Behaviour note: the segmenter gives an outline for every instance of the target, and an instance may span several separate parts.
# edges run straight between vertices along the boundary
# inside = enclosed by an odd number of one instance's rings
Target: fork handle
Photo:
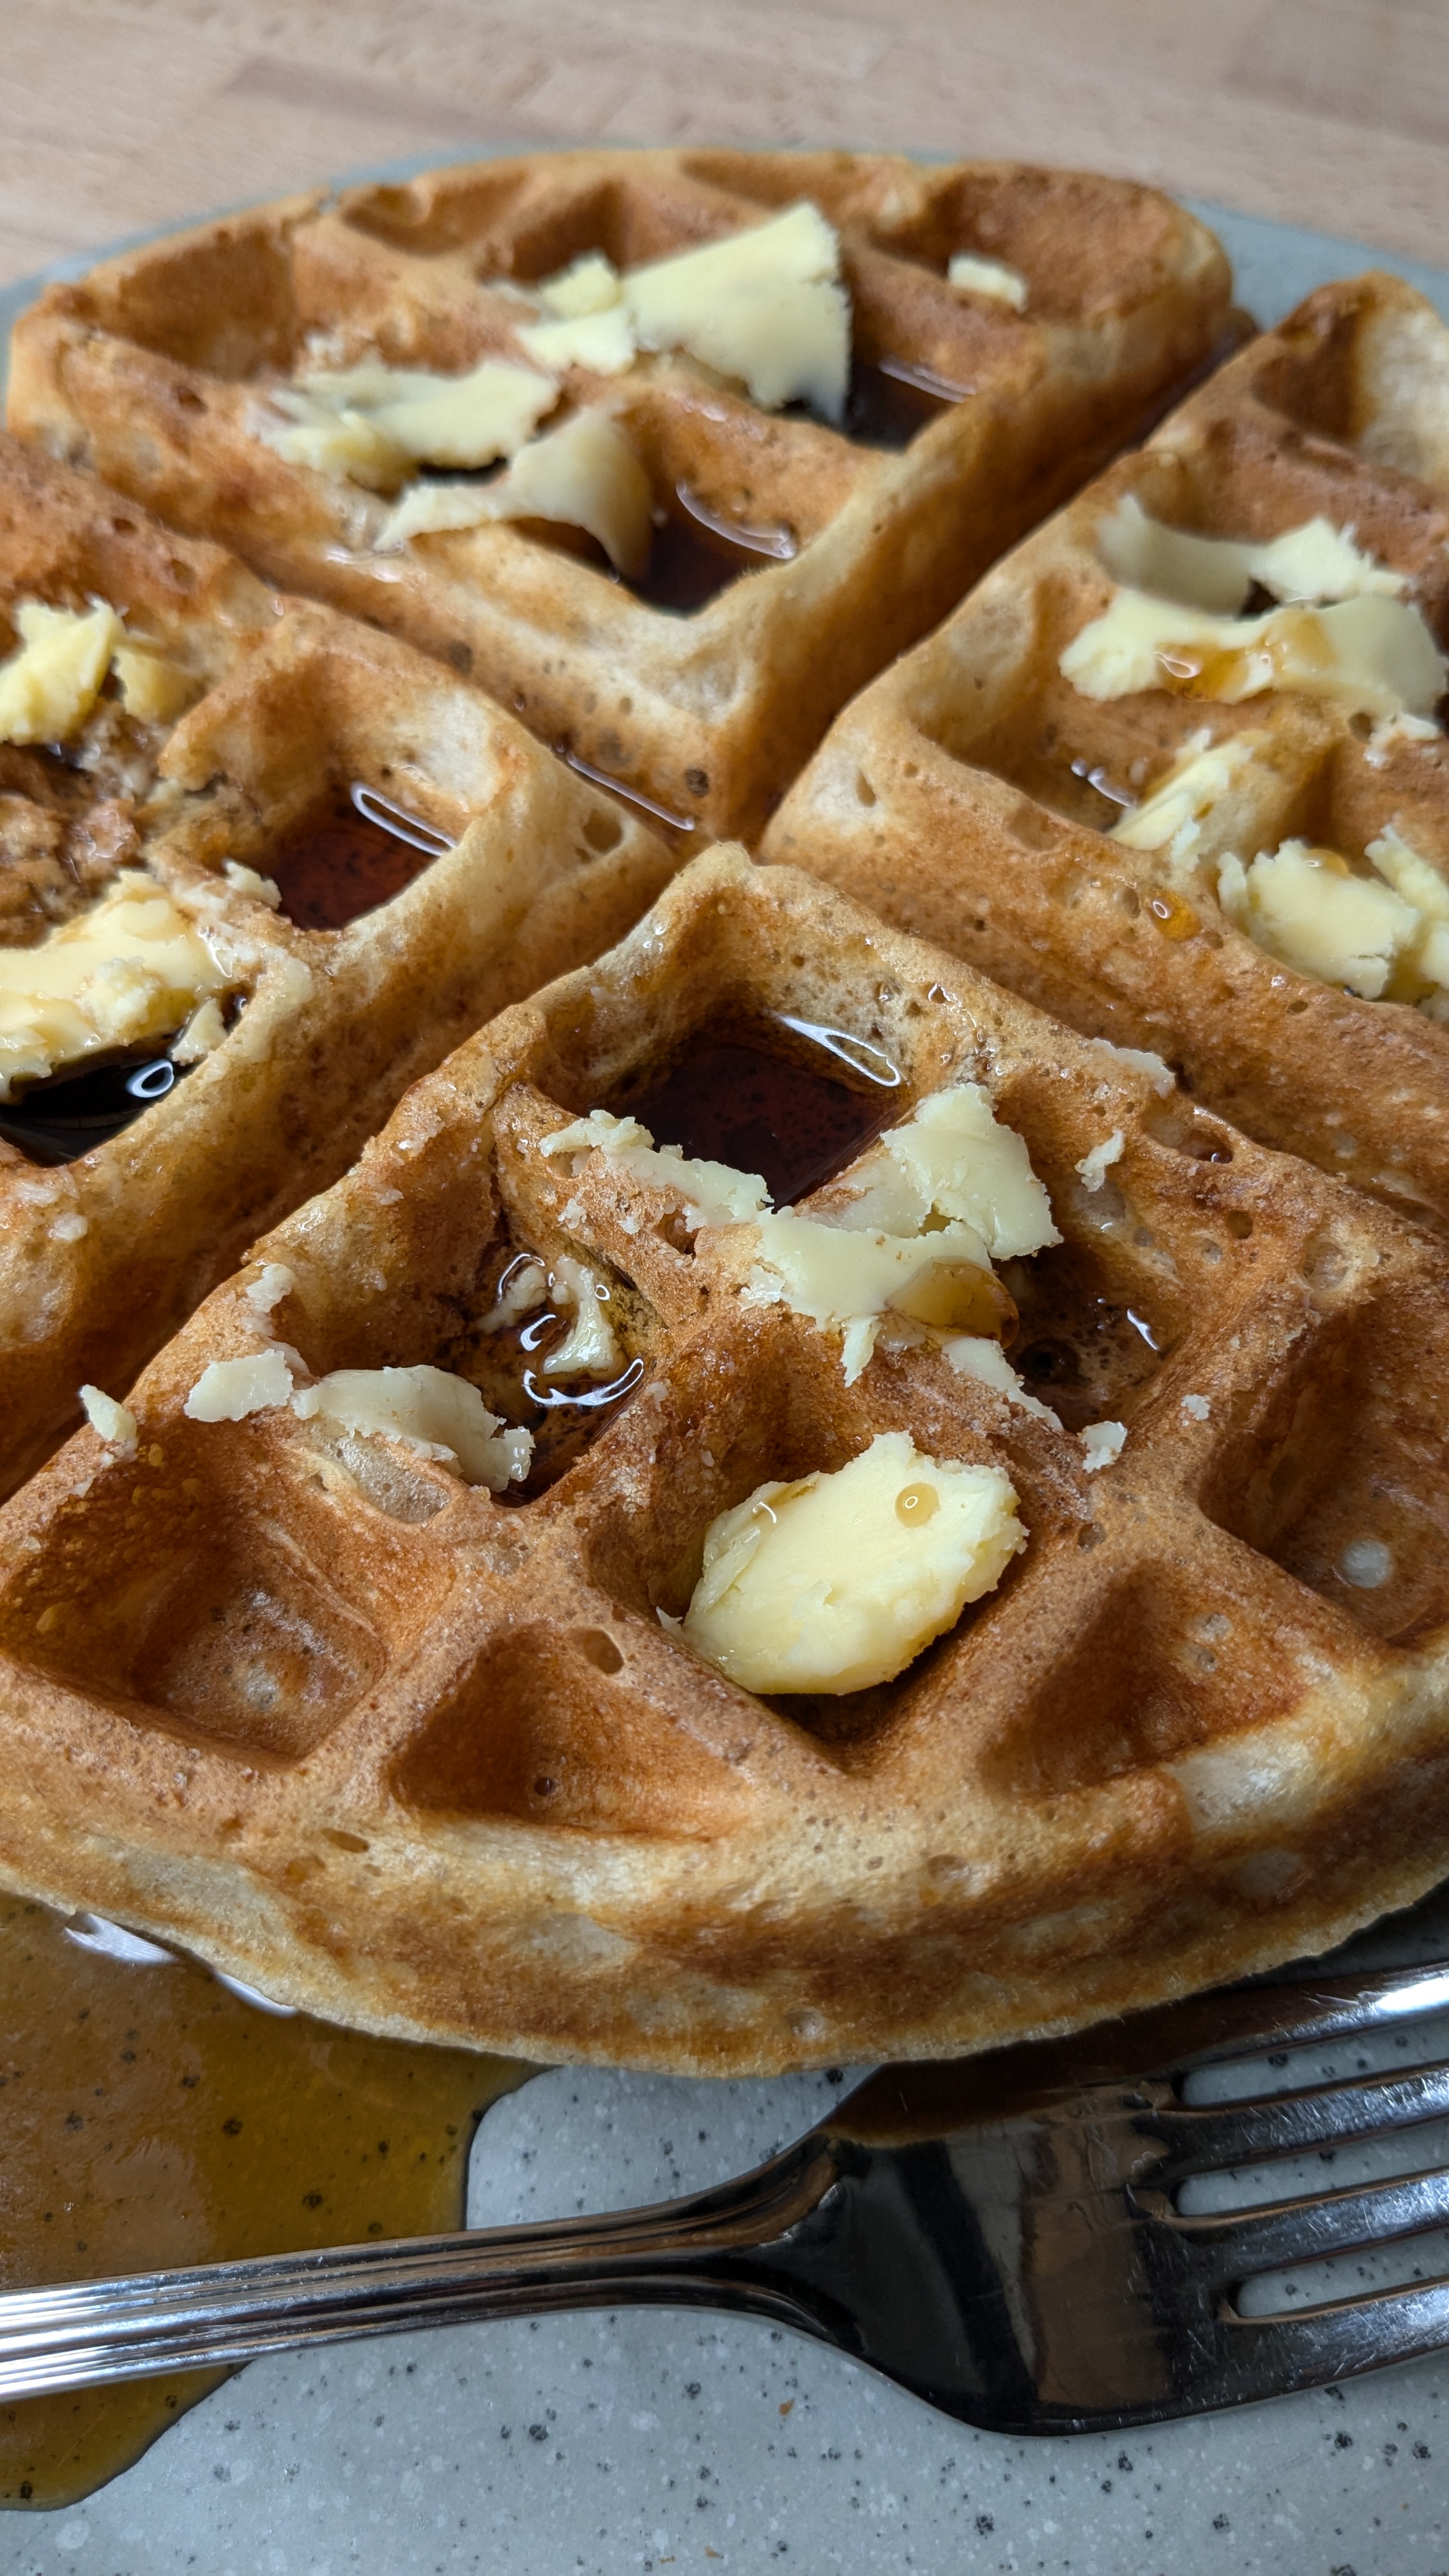
[[[648,2208],[582,2219],[291,2254],[0,2294],[0,2398],[15,2398],[200,2367],[233,2367],[269,2352],[436,2324],[618,2303],[744,2307],[820,2334],[823,2325],[759,2257],[818,2208],[838,2179],[839,2161],[826,2137],[814,2133],[754,2172],[710,2191]]]

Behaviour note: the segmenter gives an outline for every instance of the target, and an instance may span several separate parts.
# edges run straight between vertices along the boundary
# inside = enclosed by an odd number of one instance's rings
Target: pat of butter
[[[1266,731],[1251,729],[1214,743],[1205,729],[1190,736],[1179,755],[1145,799],[1122,818],[1108,837],[1127,847],[1145,851],[1167,849],[1175,859],[1188,860],[1205,854],[1203,826],[1210,814],[1221,813],[1232,798],[1234,817],[1237,810],[1236,790],[1271,741]]]
[[[574,317],[560,317],[518,327],[516,335],[528,356],[543,368],[561,372],[572,365],[609,375],[625,372],[633,363],[637,349],[628,314],[621,301]]]
[[[1005,303],[1018,312],[1025,311],[1028,299],[1028,283],[1021,274],[1004,263],[972,253],[960,252],[950,258],[946,272],[948,283],[953,287],[975,293]]]
[[[10,1098],[14,1082],[42,1078],[59,1066],[103,1050],[161,1040],[189,1022],[207,997],[227,992],[229,981],[194,924],[160,887],[138,871],[122,871],[88,912],[55,929],[32,948],[0,950],[0,1099]]]
[[[291,1396],[293,1380],[288,1356],[280,1347],[274,1346],[230,1360],[210,1362],[188,1394],[182,1409],[188,1418],[201,1423],[238,1422],[256,1412],[285,1405]]]
[[[700,1655],[745,1688],[759,1692],[846,1693],[891,1680],[957,1620],[966,1604],[995,1588],[1012,1556],[1026,1544],[1011,1483],[998,1469],[921,1455],[906,1432],[879,1434],[867,1450],[834,1473],[817,1472],[793,1484],[765,1483],[741,1504],[715,1518],[704,1538],[704,1569],[682,1621],[682,1634]]]
[[[574,1320],[564,1341],[555,1347],[541,1363],[544,1376],[584,1375],[601,1378],[613,1377],[622,1367],[622,1355],[605,1308],[610,1293],[606,1282],[586,1264],[567,1255],[554,1260],[547,1285],[555,1303],[572,1312]]]
[[[36,600],[24,600],[14,610],[14,623],[22,641],[18,650],[0,666],[0,740],[18,745],[67,741],[91,712],[125,631],[114,610],[101,602],[85,612],[58,611]]]
[[[416,482],[405,492],[377,535],[378,551],[396,550],[417,537],[516,519],[537,519],[580,528],[595,537],[619,571],[637,577],[647,564],[652,528],[652,491],[647,473],[627,433],[606,412],[586,407],[555,431],[522,447],[506,474],[487,485]]]
[[[1258,855],[1246,869],[1235,857],[1225,860],[1219,875],[1219,898],[1230,919],[1265,951],[1298,970],[1371,999],[1420,1000],[1449,983],[1449,882],[1391,827],[1365,853],[1376,874],[1357,876],[1339,854],[1290,839],[1273,852]]]
[[[1449,683],[1449,670],[1417,608],[1371,593],[1319,609],[1288,607],[1245,619],[1212,615],[1133,589],[1118,589],[1106,611],[1081,630],[1060,656],[1059,669],[1082,695],[1100,701],[1158,688],[1233,704],[1272,691],[1290,691],[1329,701],[1348,711],[1384,717],[1399,710],[1427,715]]]
[[[557,318],[571,320],[596,314],[622,302],[622,279],[611,261],[598,251],[587,253],[535,289],[538,299],[548,313]]]
[[[810,401],[832,421],[843,419],[850,355],[849,303],[840,283],[839,242],[833,229],[813,203],[801,201],[778,216],[725,238],[631,271],[623,279],[623,297],[637,339],[648,350],[682,347],[721,373],[744,382],[754,402],[769,410],[798,399]]]
[[[1337,530],[1321,514],[1266,543],[1209,538],[1169,527],[1149,517],[1135,495],[1127,495],[1098,529],[1099,557],[1118,583],[1209,612],[1232,613],[1242,608],[1255,582],[1284,603],[1329,603],[1364,594],[1399,595],[1407,579],[1355,547],[1350,530]]]
[[[823,1328],[842,1332],[845,1383],[854,1383],[871,1357],[880,1319],[889,1307],[908,1314],[931,1302],[925,1292],[939,1281],[943,1293],[939,1313],[926,1316],[943,1328],[962,1327],[977,1319],[973,1310],[990,1276],[990,1257],[979,1233],[958,1222],[910,1238],[877,1231],[856,1231],[786,1212],[759,1215],[755,1261],[744,1296],[749,1304],[781,1303]],[[951,1312],[952,1290],[960,1295],[961,1311]]]
[[[135,1415],[126,1407],[93,1384],[85,1384],[79,1390],[80,1400],[87,1419],[102,1441],[124,1455],[135,1454],[138,1438],[138,1427]]]
[[[466,374],[451,376],[417,370],[395,370],[373,360],[347,370],[314,372],[274,391],[273,404],[289,416],[289,427],[267,433],[279,453],[318,471],[384,489],[400,480],[409,460],[473,470],[515,453],[557,402],[560,390],[553,378],[509,362],[488,359]]]
[[[479,1389],[470,1382],[431,1365],[337,1370],[292,1396],[292,1410],[301,1419],[322,1419],[350,1432],[400,1438],[421,1454],[460,1474],[465,1482],[498,1491],[527,1474],[532,1452],[532,1436],[527,1430],[508,1430],[485,1406]]]
[[[946,1088],[922,1099],[910,1119],[887,1133],[855,1166],[851,1175],[852,1203],[834,1222],[852,1227],[873,1226],[898,1233],[917,1232],[934,1218],[958,1221],[975,1229],[994,1259],[1029,1254],[1061,1239],[1053,1223],[1047,1191],[1032,1170],[1024,1139],[997,1121],[989,1094],[981,1085],[967,1083]]]
[[[651,1134],[636,1119],[597,1109],[545,1137],[538,1150],[546,1158],[568,1154],[573,1171],[588,1152],[600,1151],[608,1162],[643,1185],[668,1188],[684,1201],[683,1213],[690,1228],[727,1225],[754,1217],[769,1201],[764,1178],[707,1159],[687,1159],[678,1147],[655,1148]]]
[[[141,722],[172,723],[199,694],[200,685],[185,669],[144,640],[128,639],[118,644],[112,657],[125,711]]]

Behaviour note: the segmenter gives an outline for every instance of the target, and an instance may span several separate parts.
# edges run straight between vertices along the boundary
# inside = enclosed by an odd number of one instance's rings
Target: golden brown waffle
[[[803,876],[721,850],[685,870],[621,947],[498,1018],[410,1093],[346,1179],[275,1231],[148,1369],[135,1393],[140,1451],[124,1459],[84,1430],[0,1516],[1,1874],[54,1905],[92,1907],[182,1943],[276,1997],[380,2031],[710,2073],[945,2051],[1081,2023],[1321,1946],[1449,1868],[1449,1318],[1444,1257],[1420,1230],[1228,1129],[1144,1063],[1084,1039]],[[952,1370],[933,1345],[882,1349],[847,1388],[838,1341],[782,1308],[744,1302],[750,1231],[687,1231],[682,1188],[640,1183],[602,1156],[544,1155],[547,1137],[600,1103],[645,1105],[666,1070],[733,1035],[818,1061],[823,1030],[841,1063],[899,1071],[888,1112],[972,1079],[1027,1142],[1064,1240],[1002,1274],[1022,1313],[1013,1358],[1065,1427]],[[752,1698],[661,1624],[689,1601],[707,1526],[764,1480],[832,1469],[901,1428],[936,1457],[998,1464],[1012,1479],[1030,1541],[996,1589],[895,1682],[837,1699]],[[328,1435],[282,1408],[204,1424],[183,1409],[205,1366],[286,1340],[311,1371],[431,1363],[470,1373],[501,1404],[496,1289],[525,1252],[586,1258],[606,1275],[633,1382],[592,1439],[542,1443],[532,1485],[495,1499],[389,1439]],[[1128,1426],[1119,1461],[1088,1475],[1078,1427],[1111,1416]],[[859,1092],[852,1116],[878,1126],[882,1095]]]
[[[90,465],[176,526],[223,540],[270,578],[378,621],[469,674],[570,757],[653,804],[684,833],[756,832],[845,698],[946,611],[993,557],[1164,406],[1221,341],[1227,321],[1228,267],[1211,235],[1158,193],[1122,182],[991,163],[932,169],[877,156],[591,151],[457,167],[408,182],[280,203],[129,254],[47,294],[17,328],[12,349],[10,425],[59,455]],[[657,522],[649,572],[635,589],[613,580],[592,541],[538,522],[424,537],[399,554],[370,551],[388,511],[375,495],[282,459],[263,433],[269,392],[323,347],[330,365],[378,353],[390,364],[458,373],[491,356],[521,360],[518,326],[537,319],[516,290],[597,249],[627,268],[737,231],[807,197],[839,228],[855,329],[850,436],[801,415],[763,413],[719,376],[682,358],[648,360],[617,377],[569,369],[566,399],[604,408],[623,424],[650,476]],[[947,260],[975,250],[1026,280],[1026,310],[946,283]]]
[[[1449,641],[1449,331],[1413,289],[1384,275],[1320,289],[1281,328],[1256,340],[1167,421],[1143,453],[1124,459],[995,570],[942,628],[847,709],[770,828],[768,854],[807,863],[899,924],[942,942],[1083,1031],[1162,1051],[1199,1097],[1266,1143],[1290,1149],[1439,1229],[1449,1224],[1449,1024],[1410,1002],[1370,998],[1289,965],[1235,925],[1218,898],[1218,864],[1227,851],[1246,863],[1295,836],[1328,848],[1370,876],[1365,850],[1389,825],[1449,875],[1449,755],[1442,732],[1420,740],[1287,690],[1230,704],[1161,686],[1105,702],[1083,695],[1059,670],[1060,655],[1111,598],[1101,531],[1130,495],[1157,521],[1211,536],[1269,540],[1320,515],[1398,573],[1441,642]],[[1187,868],[1107,836],[1201,730],[1218,743],[1262,736],[1248,766],[1203,813],[1199,857]]]
[[[85,728],[61,748],[0,746],[0,953],[33,947],[58,924],[89,913],[122,871],[141,871],[199,924],[226,971],[222,1040],[144,1111],[121,1095],[135,1065],[107,1063],[82,1094],[53,1080],[0,1103],[0,1493],[31,1471],[78,1418],[83,1381],[120,1397],[138,1369],[263,1227],[343,1170],[407,1085],[501,1002],[593,952],[638,916],[673,866],[665,845],[541,751],[520,726],[411,649],[317,606],[278,599],[217,548],[173,536],[113,493],[6,440],[0,443],[0,600],[10,645],[18,601],[76,610],[102,598],[172,659],[191,703],[169,723],[136,723],[108,684]],[[423,829],[426,851],[365,825],[344,794],[358,784]],[[257,879],[278,877],[283,908],[271,909]],[[151,1044],[152,1072],[171,1081],[165,1045]]]

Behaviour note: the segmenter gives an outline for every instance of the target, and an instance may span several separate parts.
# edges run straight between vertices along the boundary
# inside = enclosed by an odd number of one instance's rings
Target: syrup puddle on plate
[[[533,2070],[519,2061],[381,2039],[255,2008],[190,1960],[137,1964],[71,1937],[58,1915],[21,1899],[0,1896],[0,2288],[10,2289],[453,2229],[464,2223],[469,2145],[483,2111]],[[162,2431],[227,2375],[213,2370],[0,2403],[0,2505],[53,2509],[74,2503],[132,2464]]]

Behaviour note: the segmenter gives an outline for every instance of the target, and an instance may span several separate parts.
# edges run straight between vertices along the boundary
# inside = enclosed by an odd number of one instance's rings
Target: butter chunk
[[[298,1418],[324,1420],[352,1433],[390,1436],[407,1442],[415,1451],[460,1474],[464,1482],[497,1491],[528,1474],[533,1438],[526,1430],[507,1430],[485,1406],[479,1388],[455,1374],[426,1365],[334,1371],[290,1398]]]
[[[621,303],[623,289],[620,274],[605,254],[597,251],[586,253],[534,290],[546,311],[556,318],[570,320],[597,314]]]
[[[999,1341],[985,1336],[960,1336],[942,1344],[942,1356],[957,1374],[974,1378],[1006,1396],[1014,1405],[1059,1430],[1063,1427],[1056,1413],[1027,1389],[1021,1377],[1011,1366]]]
[[[485,485],[417,482],[406,490],[377,535],[378,551],[397,550],[417,537],[517,519],[537,519],[580,528],[597,539],[618,571],[637,577],[647,565],[652,531],[652,492],[649,477],[627,432],[606,412],[586,407],[554,431],[522,447],[506,474]]]
[[[288,1355],[279,1347],[275,1346],[230,1360],[209,1362],[182,1406],[186,1417],[201,1423],[237,1422],[256,1412],[285,1406],[291,1396],[293,1381]]]
[[[851,1182],[860,1184],[860,1218],[905,1231],[904,1216],[915,1231],[934,1217],[963,1222],[978,1232],[993,1259],[1029,1254],[1061,1239],[1053,1223],[1047,1191],[1032,1170],[1024,1139],[996,1119],[989,1093],[979,1084],[960,1084],[926,1096],[907,1122],[888,1132],[854,1170]],[[899,1188],[886,1181],[887,1167],[893,1167]],[[848,1212],[844,1223],[861,1221]]]
[[[462,375],[389,368],[376,359],[342,371],[316,371],[274,391],[273,403],[289,415],[289,428],[269,433],[270,441],[284,455],[322,472],[386,490],[400,481],[410,461],[474,470],[517,452],[557,402],[560,388],[552,377],[507,361],[488,359]]]
[[[125,711],[141,723],[172,723],[200,693],[201,683],[158,648],[140,639],[125,639],[115,647],[113,661]]]
[[[1028,284],[1024,277],[1005,263],[973,253],[958,252],[949,259],[946,275],[950,286],[979,294],[1008,305],[1017,312],[1025,311],[1028,299]]]
[[[1093,1147],[1076,1163],[1075,1168],[1088,1192],[1095,1194],[1102,1189],[1108,1168],[1119,1160],[1124,1150],[1124,1135],[1122,1129],[1116,1129],[1106,1138]]]
[[[1116,1462],[1122,1452],[1127,1436],[1126,1426],[1120,1422],[1108,1420],[1087,1426],[1078,1435],[1084,1454],[1084,1473],[1097,1472]]]
[[[18,603],[13,620],[21,639],[20,647],[0,667],[0,740],[18,745],[67,741],[91,712],[125,630],[113,609],[101,602],[84,612],[59,611],[33,599]]]
[[[832,421],[843,419],[850,360],[850,307],[839,280],[839,244],[834,230],[813,203],[803,201],[764,223],[627,273],[623,281],[624,300],[639,344],[654,351],[682,347],[722,374],[743,381],[756,404],[771,410],[797,399],[810,401]]]
[[[0,1099],[10,1098],[15,1082],[44,1078],[57,1067],[96,1052],[163,1039],[190,1022],[205,998],[226,992],[229,980],[189,916],[153,881],[138,871],[122,871],[90,910],[53,930],[31,948],[0,950]]]
[[[1081,695],[1100,701],[1160,688],[1234,704],[1271,691],[1290,691],[1329,701],[1348,711],[1384,717],[1402,710],[1427,716],[1449,682],[1449,670],[1418,610],[1405,602],[1369,593],[1321,608],[1281,607],[1254,619],[1212,615],[1133,589],[1118,589],[1105,612],[1082,628],[1060,657],[1059,668]]]
[[[1011,1558],[1025,1543],[1011,1483],[999,1469],[924,1456],[904,1431],[878,1435],[865,1452],[834,1473],[817,1472],[791,1485],[770,1481],[712,1523],[704,1539],[704,1568],[682,1622],[682,1633],[696,1652],[742,1686],[758,1692],[849,1692],[891,1680],[958,1619],[966,1603],[994,1589]]]
[[[1383,996],[1398,959],[1415,945],[1421,921],[1416,909],[1380,879],[1355,876],[1338,855],[1290,839],[1274,853],[1257,856],[1245,871],[1238,862],[1225,861],[1218,884],[1224,910],[1259,946],[1288,965],[1372,1000]]]
[[[123,1455],[134,1454],[138,1440],[138,1427],[135,1415],[125,1406],[94,1385],[85,1383],[79,1390],[80,1400],[87,1419],[102,1441]]]
[[[575,1171],[582,1156],[597,1149],[611,1163],[643,1185],[668,1188],[684,1199],[684,1215],[690,1227],[722,1226],[754,1218],[769,1200],[763,1176],[739,1172],[730,1166],[706,1159],[687,1159],[678,1147],[655,1148],[650,1132],[636,1120],[597,1109],[543,1139],[539,1150],[546,1159],[567,1154]]]
[[[1210,844],[1232,830],[1242,814],[1241,785],[1271,744],[1266,730],[1250,729],[1215,743],[1205,729],[1193,734],[1148,796],[1121,818],[1108,836],[1123,846],[1145,851],[1166,849],[1175,861],[1190,862],[1209,854]],[[1210,816],[1220,829],[1204,831]]]
[[[625,372],[634,362],[636,347],[629,316],[621,301],[604,308],[574,317],[560,317],[518,326],[516,336],[528,355],[542,368],[560,372],[574,366],[609,375]]]
[[[1188,606],[1219,613],[1239,611],[1256,582],[1284,603],[1330,603],[1369,593],[1396,597],[1406,586],[1406,578],[1356,548],[1349,530],[1337,530],[1322,514],[1266,543],[1207,537],[1169,527],[1151,518],[1135,495],[1126,495],[1098,530],[1099,557],[1118,582]]]
[[[610,1293],[606,1282],[588,1265],[570,1256],[563,1256],[554,1261],[547,1286],[556,1303],[573,1313],[574,1321],[564,1341],[555,1347],[541,1363],[544,1376],[585,1375],[600,1378],[613,1377],[623,1366],[622,1354],[605,1309]]]
[[[957,1222],[916,1236],[852,1230],[785,1211],[758,1217],[755,1259],[745,1291],[747,1304],[781,1303],[824,1329],[840,1331],[844,1335],[843,1360],[846,1385],[854,1383],[872,1356],[879,1322],[889,1307],[909,1315],[928,1300],[924,1292],[939,1280],[948,1301],[954,1289],[966,1308],[952,1317],[946,1304],[938,1316],[924,1315],[922,1321],[968,1323],[971,1301],[989,1288],[990,1262],[985,1242],[973,1228]]]

